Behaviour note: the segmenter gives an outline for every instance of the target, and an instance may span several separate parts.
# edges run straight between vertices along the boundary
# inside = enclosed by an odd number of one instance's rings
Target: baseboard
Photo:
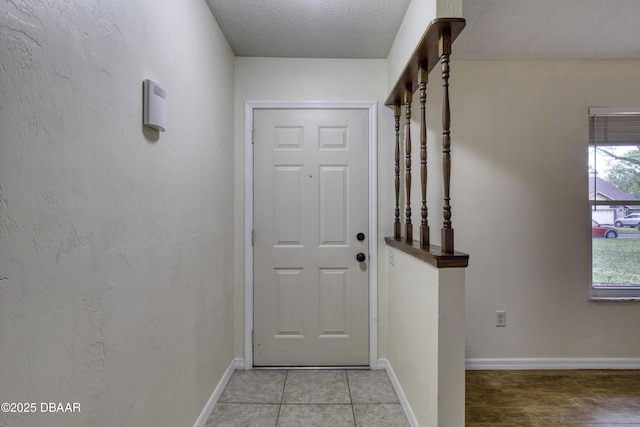
[[[401,405],[403,409],[411,427],[420,427],[400,384],[394,372],[390,362],[386,359],[378,359],[378,368],[386,371],[390,379],[395,390]]]
[[[194,427],[205,427],[208,419],[212,412],[216,404],[221,396],[233,373],[237,369],[244,369],[244,359],[240,358],[234,358],[231,362],[224,374],[217,385],[200,415],[194,424]]]
[[[556,369],[560,370],[581,369],[640,369],[640,358],[505,358],[497,359],[480,358],[476,359],[466,359],[466,370],[535,370]]]

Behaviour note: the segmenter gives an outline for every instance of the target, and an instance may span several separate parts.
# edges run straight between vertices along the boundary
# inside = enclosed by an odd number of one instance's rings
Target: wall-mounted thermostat
[[[143,82],[143,111],[143,124],[161,132],[165,132],[166,108],[166,92],[159,84],[146,78]]]

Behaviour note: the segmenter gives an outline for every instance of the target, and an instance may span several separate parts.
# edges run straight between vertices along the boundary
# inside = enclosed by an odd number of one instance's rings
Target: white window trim
[[[596,302],[627,302],[640,301],[640,286],[619,287],[613,288],[593,285],[593,279],[592,274],[593,270],[592,259],[592,250],[591,248],[590,277],[590,300]],[[590,107],[588,111],[589,116],[606,116],[631,114],[636,115],[640,115],[640,107]],[[600,201],[595,201],[589,200],[590,211],[596,205],[610,204],[610,202]],[[617,201],[620,203],[635,205],[640,205],[640,201]]]
[[[640,287],[619,288],[609,289],[602,287],[594,287],[592,284],[590,293],[591,291],[590,301],[613,301],[615,302],[620,301],[624,302],[631,301],[640,301]]]

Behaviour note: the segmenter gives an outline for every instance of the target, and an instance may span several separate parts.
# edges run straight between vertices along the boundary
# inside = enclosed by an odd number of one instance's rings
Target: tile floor
[[[390,381],[385,371],[359,370],[238,370],[235,371],[207,423],[207,427],[253,426],[257,427],[318,426],[400,427],[409,425]]]

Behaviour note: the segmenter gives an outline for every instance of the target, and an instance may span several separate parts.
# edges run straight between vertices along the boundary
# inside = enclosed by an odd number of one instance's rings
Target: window
[[[640,299],[640,109],[602,108],[589,108],[589,203],[592,220],[592,238],[591,299]]]

